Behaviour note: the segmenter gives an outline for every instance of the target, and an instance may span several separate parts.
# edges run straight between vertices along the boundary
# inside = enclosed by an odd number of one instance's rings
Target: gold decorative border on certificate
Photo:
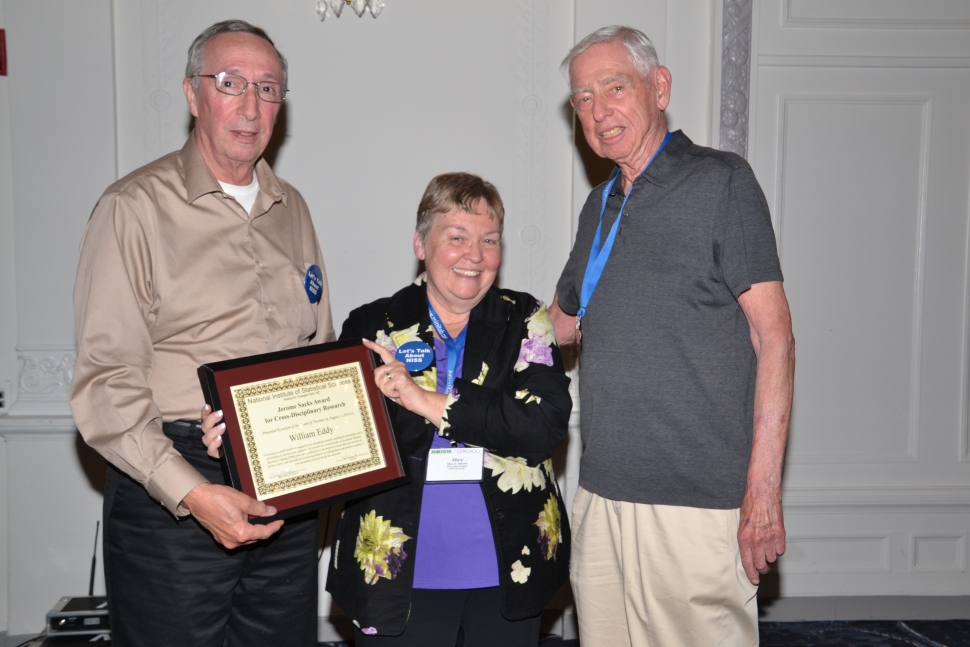
[[[385,463],[378,441],[369,399],[362,381],[360,362],[356,362],[322,370],[310,372],[290,377],[232,388],[236,411],[256,491],[260,497],[268,495],[278,496],[291,491],[303,489],[383,467]],[[247,397],[274,393],[298,387],[311,385],[351,377],[370,453],[368,458],[351,463],[267,484],[264,479],[246,402]]]

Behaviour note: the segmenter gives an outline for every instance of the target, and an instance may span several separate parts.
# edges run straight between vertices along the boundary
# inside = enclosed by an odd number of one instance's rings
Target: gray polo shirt
[[[630,502],[722,509],[739,508],[745,490],[752,435],[756,363],[748,323],[736,299],[754,283],[783,280],[767,203],[748,163],[737,155],[695,145],[679,130],[633,185],[611,255],[583,319],[583,345],[580,367],[581,425],[584,448],[580,472],[580,486],[603,497]],[[602,184],[592,191],[581,213],[576,242],[557,287],[561,307],[570,314],[579,310],[581,286],[601,209]],[[602,237],[604,242],[624,200],[619,181],[607,201]]]

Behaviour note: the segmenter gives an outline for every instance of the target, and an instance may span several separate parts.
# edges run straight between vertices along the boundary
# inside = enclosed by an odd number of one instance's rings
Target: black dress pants
[[[265,542],[226,551],[191,516],[177,520],[149,496],[143,487],[109,464],[104,497],[104,566],[113,643],[119,646],[228,647],[315,647],[317,643],[317,562],[318,530],[316,513],[286,520],[282,529]],[[224,483],[219,462],[208,457],[201,442],[201,430],[194,427],[177,428],[167,424],[166,431],[178,451],[212,483]]]
[[[398,636],[365,635],[359,627],[355,627],[355,647],[538,647],[541,616],[512,621],[505,619],[501,612],[501,590],[498,586],[488,588],[452,590],[413,589],[410,614],[403,633]]]

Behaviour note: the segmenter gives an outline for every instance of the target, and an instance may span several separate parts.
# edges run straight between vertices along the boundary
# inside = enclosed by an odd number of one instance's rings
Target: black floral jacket
[[[562,360],[545,306],[529,294],[492,288],[470,314],[462,372],[448,400],[441,435],[487,449],[482,489],[493,532],[498,560],[503,615],[512,620],[538,615],[568,576],[570,550],[569,531],[564,503],[552,470],[551,453],[566,438],[571,402]],[[398,635],[403,631],[409,615],[418,524],[428,452],[436,429],[424,418],[388,402],[403,459],[410,469],[411,483],[346,505],[336,530],[326,588],[341,607],[366,634]],[[366,337],[392,349],[416,339],[434,347],[423,276],[390,298],[381,299],[350,312],[340,339]],[[429,369],[411,374],[423,388],[436,389],[435,363]]]

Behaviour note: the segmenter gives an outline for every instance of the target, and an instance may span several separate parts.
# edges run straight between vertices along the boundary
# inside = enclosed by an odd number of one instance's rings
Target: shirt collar
[[[185,176],[186,199],[190,204],[203,195],[222,191],[221,187],[205,162],[198,148],[193,130],[190,134],[180,153]],[[260,189],[260,194],[265,193],[269,196],[272,202],[282,201],[285,207],[287,203],[287,196],[281,185],[279,180],[265,160],[261,157],[255,166],[255,170]]]
[[[634,184],[645,181],[660,187],[667,187],[676,169],[688,150],[693,145],[692,141],[680,130],[673,132],[670,140]]]
[[[672,133],[671,139],[652,161],[645,171],[634,180],[633,187],[646,182],[662,187],[666,187],[673,173],[688,150],[694,144],[680,129]],[[616,181],[610,195],[623,195],[621,181]]]

